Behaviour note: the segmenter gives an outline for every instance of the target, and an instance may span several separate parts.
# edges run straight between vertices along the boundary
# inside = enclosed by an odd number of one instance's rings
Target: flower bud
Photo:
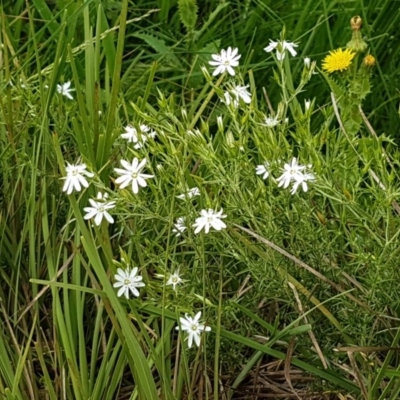
[[[185,108],[182,108],[181,111],[182,118],[184,121],[188,121],[188,117],[187,112]]]
[[[350,22],[353,33],[352,34],[352,38],[350,42],[348,42],[346,47],[351,50],[355,52],[361,52],[365,51],[368,46],[364,39],[362,38],[361,31],[362,21],[361,17],[357,16],[354,16],[351,20]]]
[[[234,137],[231,131],[228,131],[226,135],[226,143],[228,147],[232,148],[234,147],[234,143],[235,143]]]
[[[217,122],[218,128],[222,133],[223,129],[224,131],[223,122],[222,116],[218,116],[217,118]]]
[[[353,31],[357,31],[361,29],[362,23],[362,18],[359,16],[353,16],[350,21],[351,27]]]
[[[375,57],[370,54],[368,54],[363,60],[363,65],[367,67],[372,67],[376,64],[376,60]]]
[[[205,66],[202,66],[201,69],[204,76],[208,82],[212,82],[212,78],[208,70]]]

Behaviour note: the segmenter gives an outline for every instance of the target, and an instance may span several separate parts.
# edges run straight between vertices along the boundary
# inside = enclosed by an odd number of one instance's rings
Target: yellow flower
[[[376,62],[375,57],[370,54],[369,54],[364,58],[363,62],[365,66],[370,67],[374,66]]]
[[[324,58],[322,68],[329,73],[332,73],[336,71],[341,71],[345,70],[350,66],[353,59],[356,54],[348,49],[342,50],[341,48],[336,50],[328,52],[330,53]]]

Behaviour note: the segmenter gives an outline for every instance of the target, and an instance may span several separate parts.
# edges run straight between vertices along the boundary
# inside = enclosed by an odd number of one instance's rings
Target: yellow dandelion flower
[[[344,71],[350,66],[353,59],[356,54],[348,49],[342,50],[341,48],[336,50],[328,52],[330,53],[324,58],[322,68],[329,73],[332,73],[336,71]]]
[[[365,66],[370,67],[374,66],[376,62],[375,57],[370,54],[368,55],[364,58],[363,62]]]

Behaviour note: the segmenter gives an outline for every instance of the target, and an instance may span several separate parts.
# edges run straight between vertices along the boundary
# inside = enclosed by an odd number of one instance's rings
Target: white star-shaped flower
[[[174,227],[172,230],[176,235],[177,237],[181,235],[187,228],[185,224],[185,217],[179,217],[174,225]]]
[[[183,281],[179,274],[179,271],[176,271],[172,274],[171,274],[167,282],[166,281],[166,285],[172,285],[174,291],[175,289],[176,291],[176,286],[183,282]]]
[[[251,102],[251,93],[247,90],[249,87],[249,85],[244,86],[236,85],[231,91],[231,93],[235,95],[237,99],[242,99],[245,103],[250,104]]]
[[[125,130],[125,132],[121,134],[121,137],[129,142],[131,142],[136,143],[138,140],[137,129],[129,125],[124,128]]]
[[[57,92],[67,97],[68,99],[73,100],[71,93],[75,89],[70,88],[71,84],[71,82],[69,81],[65,83],[60,85],[61,84],[57,84]]]
[[[277,178],[277,182],[279,182],[278,187],[280,187],[287,188],[293,180],[294,181],[301,180],[302,178],[303,172],[302,172],[305,168],[305,166],[298,164],[298,160],[294,157],[291,161],[292,162],[284,164],[283,172],[281,176]]]
[[[218,54],[212,54],[213,61],[209,61],[209,64],[216,67],[213,73],[213,77],[214,76],[224,73],[226,70],[231,76],[235,76],[235,72],[233,67],[237,67],[239,64],[239,60],[241,56],[238,52],[237,48],[232,49],[230,46],[227,50],[223,50]]]
[[[262,175],[262,179],[267,179],[270,173],[268,169],[269,168],[269,164],[268,162],[264,162],[264,164],[258,165],[256,168],[256,174],[258,175]]]
[[[295,181],[294,181],[292,189],[290,193],[295,194],[300,184],[304,192],[308,192],[308,186],[307,181],[315,181],[315,175],[311,173],[301,173],[295,177]]]
[[[274,127],[278,125],[280,121],[275,117],[266,117],[264,121],[264,124],[268,127]]]
[[[156,136],[156,132],[151,130],[152,129],[148,126],[144,124],[140,125],[140,135],[137,130],[137,129],[129,125],[125,127],[125,131],[121,136],[122,138],[127,140],[128,142],[136,144],[134,146],[135,149],[139,149],[143,147],[145,142],[147,141],[149,137],[153,138]]]
[[[114,170],[121,176],[116,179],[115,182],[120,185],[121,190],[126,187],[131,183],[132,185],[132,190],[134,194],[138,193],[140,187],[146,187],[147,185],[146,179],[153,178],[155,175],[144,174],[141,172],[145,165],[148,160],[144,159],[139,163],[139,160],[135,157],[131,164],[125,160],[120,161],[121,165],[126,169],[114,168]]]
[[[246,89],[250,86],[249,85],[243,86],[237,85],[228,91],[224,92],[224,98],[220,100],[225,103],[228,106],[232,103],[235,109],[239,106],[239,102],[241,98],[246,104],[250,104],[251,102],[251,93]]]
[[[65,182],[62,190],[66,192],[68,196],[75,190],[81,192],[82,186],[86,188],[89,186],[88,182],[84,176],[92,178],[94,174],[86,170],[86,164],[78,164],[74,165],[67,162],[66,172],[67,176],[63,178]]]
[[[223,215],[223,208],[218,212],[211,209],[205,210],[204,208],[200,213],[200,217],[196,218],[195,223],[192,225],[195,229],[194,233],[197,234],[204,228],[206,234],[210,233],[209,232],[211,227],[218,231],[222,230],[222,229],[226,228],[226,224],[222,220],[222,218],[226,218],[226,215]]]
[[[87,214],[83,218],[87,220],[90,219],[95,218],[94,222],[98,226],[100,225],[103,218],[104,218],[110,223],[114,223],[114,219],[107,211],[115,207],[115,201],[104,201],[108,198],[107,194],[104,195],[100,192],[98,192],[96,199],[88,199],[92,207],[85,207],[84,210]]]
[[[139,297],[139,292],[137,288],[146,286],[142,281],[143,277],[137,274],[139,269],[135,266],[133,269],[127,268],[125,271],[120,268],[117,269],[117,274],[114,275],[114,279],[118,282],[113,283],[113,287],[118,288],[117,297],[124,295],[128,300],[130,291],[135,297]]]
[[[200,196],[200,191],[198,187],[193,187],[187,192],[177,196],[178,199],[183,199],[188,198],[190,199],[197,196]]]
[[[285,41],[274,41],[270,40],[270,42],[268,46],[264,48],[264,51],[269,52],[273,52],[271,51],[276,50],[276,56],[278,61],[282,61],[284,59],[285,55],[285,50],[288,50],[293,57],[296,56],[297,53],[294,47],[297,47],[298,45],[294,43]]]
[[[187,314],[185,314],[185,317],[180,317],[180,326],[176,327],[176,330],[180,330],[188,332],[188,348],[192,348],[193,340],[198,347],[200,344],[201,333],[204,332],[211,331],[211,327],[206,326],[199,322],[201,317],[201,311],[196,314],[194,318],[191,317]]]

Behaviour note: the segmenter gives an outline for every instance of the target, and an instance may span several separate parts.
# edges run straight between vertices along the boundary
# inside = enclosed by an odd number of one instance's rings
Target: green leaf
[[[182,22],[188,31],[192,31],[194,29],[197,19],[198,5],[197,7],[196,0],[178,0],[179,14]]]
[[[54,34],[58,28],[59,26],[57,22],[56,22],[52,13],[45,0],[32,0],[36,10],[38,11],[42,19],[46,22],[46,26],[52,34]]]
[[[222,10],[230,4],[229,2],[226,2],[219,4],[216,8],[210,15],[208,19],[204,24],[200,30],[194,32],[193,37],[195,41],[201,38],[202,34],[207,31],[207,30],[211,24],[212,25],[214,21]]]
[[[153,48],[160,57],[164,57],[167,60],[172,63],[176,66],[183,68],[179,60],[175,55],[172,49],[166,45],[165,41],[156,37],[155,36],[143,33],[135,34],[133,36],[140,38],[146,42],[149,46]]]
[[[331,89],[331,90],[335,95],[335,96],[338,101],[338,103],[344,94],[345,93],[343,88],[333,79],[327,74],[323,72],[321,72],[324,77],[329,85]]]

